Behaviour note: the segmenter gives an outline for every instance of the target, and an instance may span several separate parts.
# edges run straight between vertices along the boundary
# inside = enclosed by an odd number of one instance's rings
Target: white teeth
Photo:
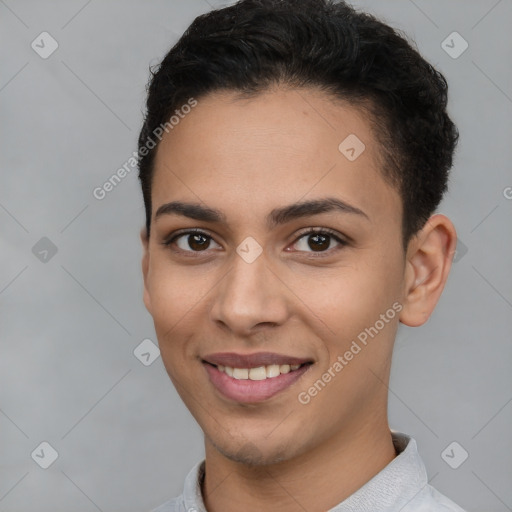
[[[284,373],[285,374],[290,372],[290,365],[286,364],[280,366],[280,373]]]
[[[251,368],[249,371],[248,376],[250,380],[262,380],[266,379],[266,370],[264,366],[260,366],[262,367]]]
[[[233,378],[240,380],[241,379],[248,379],[249,375],[249,369],[235,368],[233,368]]]
[[[282,374],[285,374],[298,369],[301,365],[276,365],[272,365],[262,366],[248,369],[246,368],[236,368],[220,365],[217,366],[218,370],[225,373],[229,376],[238,380],[263,380],[276,377]]]
[[[278,365],[268,365],[266,368],[266,377],[269,378],[276,377],[280,375],[280,366]]]

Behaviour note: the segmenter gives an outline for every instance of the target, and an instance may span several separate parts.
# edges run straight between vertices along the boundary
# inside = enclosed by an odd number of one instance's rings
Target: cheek
[[[204,291],[204,284],[196,273],[182,269],[169,263],[164,256],[156,255],[151,262],[148,281],[148,291],[151,302],[152,315],[155,321],[159,324],[174,324],[188,312],[194,305],[198,303]]]
[[[336,350],[341,350],[367,328],[374,325],[377,320],[391,308],[399,296],[401,277],[399,260],[387,258],[376,258],[371,261],[361,258],[360,262],[349,267],[337,268],[320,280],[301,280],[300,287],[302,291],[300,295],[305,298],[304,303],[314,312],[316,317],[323,321],[319,324],[322,331],[322,338],[326,343],[330,342],[336,346]],[[386,328],[381,330],[383,335],[393,337],[388,325],[397,322],[386,322]],[[394,310],[388,317],[394,316]]]
[[[176,268],[172,268],[169,264],[153,260],[153,265],[149,272],[148,287],[148,293],[151,305],[151,313],[164,362],[172,351],[175,358],[185,345],[184,341],[187,332],[193,332],[193,327],[190,326],[191,319],[196,313],[197,309],[201,307],[201,299],[204,294],[204,289],[199,280],[191,280],[187,275]]]

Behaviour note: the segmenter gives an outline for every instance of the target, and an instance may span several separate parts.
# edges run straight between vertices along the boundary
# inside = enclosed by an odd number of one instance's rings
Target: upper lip
[[[237,368],[253,368],[270,365],[299,365],[305,363],[312,362],[312,359],[302,358],[269,352],[261,352],[250,354],[241,354],[230,352],[225,352],[221,353],[216,353],[205,356],[201,360],[217,366],[219,365]]]

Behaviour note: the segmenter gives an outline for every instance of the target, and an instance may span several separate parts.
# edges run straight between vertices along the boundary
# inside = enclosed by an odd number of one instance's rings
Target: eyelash
[[[340,245],[337,247],[328,249],[325,251],[312,252],[306,251],[297,251],[300,252],[305,252],[312,255],[311,257],[316,258],[331,255],[333,250],[338,250],[349,244],[347,241],[338,236],[336,232],[328,228],[308,228],[300,233],[294,241],[292,245],[296,244],[301,239],[308,235],[312,235],[317,234],[326,235],[334,239]],[[207,251],[199,251],[176,249],[170,247],[181,236],[199,234],[209,239],[214,240],[209,234],[199,229],[190,229],[188,230],[179,232],[173,234],[168,238],[162,242],[162,245],[174,251],[183,254],[192,253],[186,256],[195,257]]]

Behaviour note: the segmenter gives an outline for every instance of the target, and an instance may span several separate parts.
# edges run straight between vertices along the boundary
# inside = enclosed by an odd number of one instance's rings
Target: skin
[[[387,399],[392,350],[399,321],[409,326],[421,326],[431,315],[447,280],[456,243],[456,231],[447,216],[433,215],[404,251],[401,242],[402,205],[399,194],[380,174],[380,151],[369,122],[360,110],[312,89],[295,90],[279,87],[244,101],[231,92],[214,93],[200,99],[197,106],[159,143],[152,189],[153,214],[150,237],[141,231],[143,247],[144,304],[152,315],[164,365],[182,399],[202,429],[205,437],[206,475],[202,491],[208,512],[244,510],[324,511],[345,500],[396,457],[387,418]],[[201,360],[207,353],[226,352],[249,353],[268,351],[311,359],[315,362],[293,386],[265,401],[255,404],[237,403],[221,396],[210,382]],[[366,328],[372,326],[397,300],[403,308],[306,406],[297,400],[298,392],[307,391]],[[264,222],[271,210],[294,203],[333,196],[362,210],[368,216],[332,211],[301,218],[271,228]],[[200,204],[223,211],[225,222],[204,222],[173,214],[154,217],[160,205],[176,200]],[[188,228],[199,228],[212,238],[203,251],[186,234],[169,247],[162,244],[173,232]],[[310,227],[331,229],[348,242],[342,246],[329,236],[323,245],[311,247],[311,236],[300,231]],[[367,147],[352,163],[337,148],[349,134],[355,134]],[[252,263],[247,263],[235,250],[248,235],[254,238],[264,250]]]

